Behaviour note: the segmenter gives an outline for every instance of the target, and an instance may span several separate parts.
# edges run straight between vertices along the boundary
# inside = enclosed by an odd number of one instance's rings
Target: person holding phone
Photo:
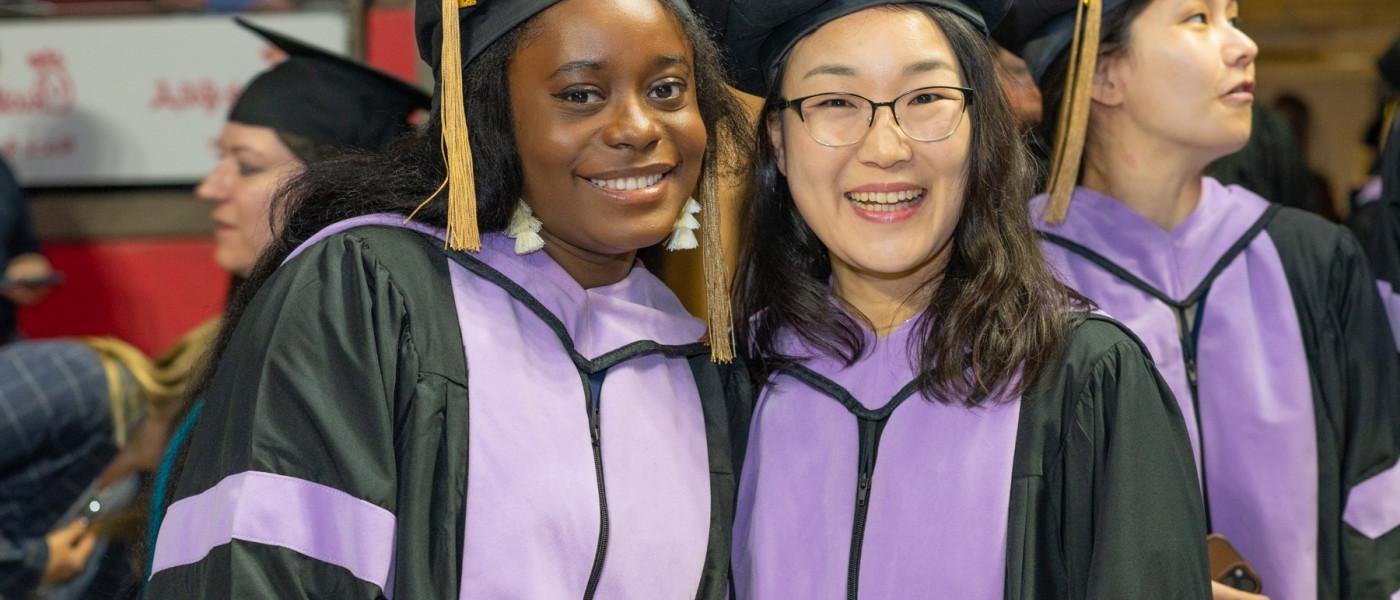
[[[193,328],[154,360],[123,341],[111,338],[25,340],[0,348],[0,544],[0,596],[20,599],[40,585],[62,583],[89,562],[96,530],[113,542],[108,553],[139,545],[145,533],[140,527],[146,506],[122,505],[131,499],[111,497],[136,472],[156,472],[172,428],[178,424],[186,384],[194,377],[218,330],[218,317]],[[195,195],[210,206],[215,228],[213,260],[237,283],[247,276],[277,227],[273,197],[277,187],[310,163],[341,153],[377,149],[411,129],[411,117],[429,107],[429,96],[414,86],[366,66],[248,22],[237,21],[287,57],[251,79],[232,108],[218,139],[219,157],[208,176],[195,188]],[[65,511],[80,502],[92,524],[64,523]],[[123,570],[129,562],[120,558],[102,563]],[[129,574],[115,571],[111,580]]]
[[[0,158],[0,346],[18,337],[16,307],[38,303],[57,280],[51,265],[41,252],[23,191],[7,164]]]
[[[1274,600],[1391,598],[1400,591],[1400,366],[1387,316],[1361,246],[1347,229],[1203,175],[1210,162],[1240,149],[1250,137],[1258,46],[1240,27],[1241,10],[1250,4],[1228,0],[1025,0],[998,36],[1025,58],[1042,89],[1047,119],[1042,134],[1053,152],[1046,192],[1030,201],[1045,253],[1066,282],[1141,336],[1186,418],[1210,532],[1229,541],[1259,578],[1216,576],[1247,591],[1262,591]]]

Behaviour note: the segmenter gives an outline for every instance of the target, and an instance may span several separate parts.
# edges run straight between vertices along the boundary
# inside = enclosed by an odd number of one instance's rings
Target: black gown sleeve
[[[1400,118],[1393,122],[1386,147],[1382,156],[1382,194],[1380,200],[1357,207],[1353,211],[1348,224],[1359,240],[1379,284],[1384,288],[1389,297],[1383,299],[1391,320],[1392,334],[1400,325]],[[1396,348],[1400,351],[1400,337],[1396,337]]]
[[[1348,598],[1389,598],[1400,591],[1400,462],[1400,355],[1396,355],[1389,323],[1360,245],[1355,238],[1338,228],[1338,251],[1334,254],[1329,291],[1332,310],[1340,331],[1340,343],[1344,356],[1339,357],[1345,402],[1342,442],[1342,483],[1345,497],[1342,538],[1342,596]]]
[[[1083,577],[1084,599],[1150,598],[1165,599],[1210,598],[1208,565],[1205,548],[1206,525],[1198,481],[1184,421],[1172,393],[1152,364],[1141,344],[1125,333],[1092,364],[1084,366],[1089,373],[1075,403],[1075,419],[1068,438],[1065,471],[1082,475],[1066,477],[1066,503],[1091,503],[1092,523],[1067,533],[1066,543],[1091,545],[1086,573],[1070,572],[1071,586],[1079,588],[1073,580]],[[1092,473],[1084,474],[1087,461],[1092,461]]]
[[[397,278],[375,257],[374,249],[352,233],[331,237],[288,263],[267,283],[240,319],[204,398],[205,408],[191,435],[187,457],[158,538],[148,598],[240,599],[245,598],[383,598],[393,553],[399,479],[396,461],[397,408],[434,393],[441,383],[420,374],[418,352],[408,326],[410,318]],[[180,519],[180,503],[200,513],[198,520]]]

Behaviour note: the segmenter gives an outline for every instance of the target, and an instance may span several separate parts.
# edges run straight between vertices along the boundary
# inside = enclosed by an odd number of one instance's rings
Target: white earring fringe
[[[528,254],[541,250],[545,244],[544,240],[539,234],[542,224],[540,220],[534,217],[531,208],[522,199],[518,205],[505,232],[506,236],[515,240],[514,252],[518,255]]]
[[[701,210],[701,205],[693,198],[689,198],[673,228],[673,233],[668,240],[666,247],[667,251],[690,250],[699,246],[695,231],[700,228],[700,224],[694,215],[698,214]]]

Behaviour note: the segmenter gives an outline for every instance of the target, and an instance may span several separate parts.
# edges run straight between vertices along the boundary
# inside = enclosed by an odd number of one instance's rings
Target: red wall
[[[45,244],[43,250],[56,269],[65,275],[65,281],[40,303],[20,310],[19,318],[22,331],[30,338],[95,335],[120,337],[153,356],[184,334],[187,330],[221,311],[230,278],[212,261],[213,240],[198,238],[194,239],[121,240]]]
[[[93,240],[44,244],[44,252],[66,281],[41,303],[20,309],[20,325],[26,336],[33,338],[100,335],[122,338],[151,355],[157,354],[195,325],[220,312],[227,292],[229,276],[212,262],[213,241],[204,237],[188,238]],[[366,24],[367,58],[372,65],[409,81],[417,80],[418,59],[413,32],[413,8],[371,9]]]
[[[371,65],[407,81],[415,83],[418,81],[418,70],[419,61],[414,34],[414,17],[412,8],[371,8],[368,12],[366,23],[366,58]]]

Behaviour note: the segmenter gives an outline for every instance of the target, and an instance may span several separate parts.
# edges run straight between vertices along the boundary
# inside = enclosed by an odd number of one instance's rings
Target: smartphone
[[[89,489],[83,502],[77,508],[74,515],[74,519],[86,519],[90,523],[96,523],[100,520],[110,516],[136,499],[139,489],[139,477],[129,477],[102,489],[96,489],[95,485]]]
[[[1263,593],[1263,583],[1258,574],[1224,536],[1212,533],[1207,536],[1208,556],[1212,580],[1242,591],[1257,594]]]

